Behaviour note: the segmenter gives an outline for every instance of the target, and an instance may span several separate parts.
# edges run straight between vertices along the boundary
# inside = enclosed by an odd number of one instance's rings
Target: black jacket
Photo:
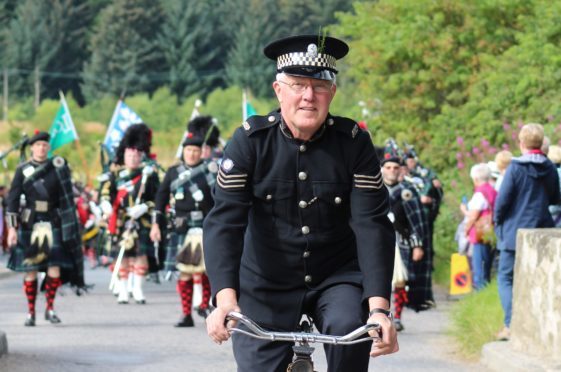
[[[293,328],[299,320],[304,295],[307,289],[321,289],[336,283],[348,283],[363,287],[363,300],[375,296],[390,297],[393,266],[395,234],[387,215],[389,209],[388,192],[382,181],[379,163],[369,136],[351,119],[330,116],[310,141],[294,140],[282,122],[280,112],[276,111],[266,116],[254,116],[237,129],[225,150],[214,191],[215,206],[204,221],[205,260],[214,295],[223,288],[232,288],[236,290],[242,312],[261,323],[279,328]]]

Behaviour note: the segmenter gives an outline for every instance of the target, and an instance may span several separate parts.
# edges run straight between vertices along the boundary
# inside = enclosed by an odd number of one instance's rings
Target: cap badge
[[[318,55],[318,48],[316,44],[312,43],[307,46],[307,56],[312,58],[316,58]]]

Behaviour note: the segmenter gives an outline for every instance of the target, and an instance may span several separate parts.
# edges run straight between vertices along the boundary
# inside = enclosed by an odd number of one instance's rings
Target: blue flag
[[[142,118],[137,114],[121,100],[119,100],[115,109],[104,140],[103,145],[111,158],[113,158],[117,148],[126,130],[130,125],[142,123]]]

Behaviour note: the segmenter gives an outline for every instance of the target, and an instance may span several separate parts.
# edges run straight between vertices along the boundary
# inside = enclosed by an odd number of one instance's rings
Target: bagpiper
[[[150,160],[151,131],[145,123],[131,125],[127,130],[117,149],[110,178],[102,190],[100,206],[104,213],[109,216],[108,229],[116,258],[113,271],[112,286],[117,284],[119,289],[117,298],[118,304],[127,304],[129,300],[129,292],[127,286],[129,272],[133,273],[133,280],[132,293],[134,300],[139,304],[145,304],[146,300],[143,291],[143,284],[148,271],[148,259],[156,257],[155,247],[149,237],[151,222],[150,215],[159,184],[159,180],[154,161]]]
[[[189,133],[183,142],[182,161],[168,170],[158,190],[151,228],[150,236],[154,242],[160,242],[162,238],[160,225],[165,225],[166,216],[171,223],[165,270],[179,270],[179,277],[177,283],[177,290],[181,299],[183,314],[175,327],[193,327],[194,323],[191,313],[193,292],[193,274],[202,274],[202,302],[198,308],[198,313],[205,318],[209,314],[210,288],[209,281],[205,271],[202,242],[202,229],[203,221],[213,205],[211,186],[214,182],[218,168],[217,163],[211,160],[202,161],[202,148],[204,139]]]
[[[46,304],[45,319],[54,324],[62,322],[54,310],[54,302],[57,290],[64,281],[80,287],[84,287],[82,256],[78,222],[71,181],[71,172],[65,160],[59,156],[48,159],[50,137],[48,133],[37,131],[28,141],[31,151],[31,159],[18,166],[11,185],[7,205],[8,243],[12,252],[7,266],[12,270],[26,273],[24,279],[24,289],[28,302],[28,314],[24,326],[36,326],[35,306],[38,287],[37,272],[47,272],[44,283],[46,295]]]
[[[391,208],[389,216],[394,225],[397,245],[396,258],[397,265],[403,265],[406,273],[406,277],[396,278],[396,273],[400,271],[398,266],[394,271],[393,293],[394,319],[396,330],[400,331],[404,329],[401,319],[403,307],[407,305],[417,311],[428,309],[433,305],[432,298],[431,270],[430,266],[431,260],[431,251],[429,245],[427,219],[422,206],[419,195],[414,185],[401,179],[402,159],[387,146],[386,151],[381,161],[381,167],[384,183],[389,192]]]

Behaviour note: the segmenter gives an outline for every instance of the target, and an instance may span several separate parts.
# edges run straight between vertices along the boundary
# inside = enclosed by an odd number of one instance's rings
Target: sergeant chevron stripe
[[[383,181],[382,176],[380,170],[375,176],[355,174],[354,177],[355,187],[360,188],[380,189],[383,185]]]
[[[229,175],[225,173],[222,169],[219,169],[217,180],[217,184],[224,189],[242,189],[245,187],[247,179],[248,174],[233,174]]]

